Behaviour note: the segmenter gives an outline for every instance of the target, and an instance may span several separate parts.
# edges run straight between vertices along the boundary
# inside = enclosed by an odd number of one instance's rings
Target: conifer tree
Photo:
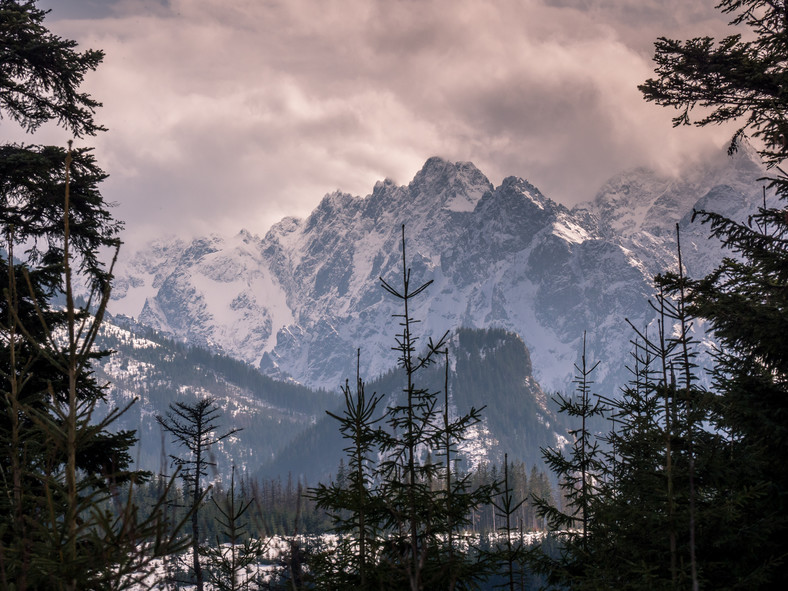
[[[656,297],[649,303],[657,314],[657,338],[653,339],[630,324],[639,338],[635,341],[633,383],[623,389],[623,396],[617,399],[605,398],[614,410],[614,419],[620,426],[618,432],[609,434],[608,440],[618,453],[610,462],[615,481],[603,503],[607,512],[605,525],[617,530],[615,535],[607,533],[610,543],[637,565],[631,575],[652,586],[668,585],[672,588],[696,588],[700,583],[697,536],[699,517],[698,473],[708,468],[698,465],[698,443],[703,440],[710,451],[714,449],[716,438],[713,433],[704,431],[703,426],[709,415],[707,393],[700,387],[696,374],[697,343],[692,335],[693,319],[687,307],[686,286],[678,223],[676,227],[678,269],[655,277]],[[659,518],[649,523],[653,534],[643,538],[641,524],[645,522],[645,511]],[[610,563],[608,575],[623,577],[627,571]],[[675,281],[680,287],[673,294],[665,290],[665,282]],[[667,549],[670,557],[669,566],[656,558]],[[703,496],[708,498],[713,494],[711,489],[705,489]],[[665,483],[654,489],[655,479]]]
[[[100,420],[94,420],[100,403],[104,402],[104,391],[91,376],[90,364],[97,356],[94,345],[109,298],[109,283],[97,297],[95,286],[84,308],[75,306],[74,287],[76,276],[71,265],[69,152],[66,157],[65,168],[62,280],[66,304],[64,311],[53,311],[36,269],[14,263],[14,240],[7,239],[5,310],[8,320],[3,326],[4,352],[8,357],[2,376],[4,381],[2,427],[0,435],[5,492],[0,500],[6,510],[0,530],[0,581],[17,589],[38,588],[73,589],[90,587],[123,588],[144,576],[152,558],[175,549],[167,535],[162,502],[157,501],[146,518],[139,516],[130,496],[124,501],[117,487],[147,479],[147,473],[131,471],[128,449],[136,441],[133,432],[112,433],[109,428],[125,410],[112,409]],[[140,544],[153,536],[151,552]],[[108,503],[118,505],[110,511]]]
[[[365,393],[364,383],[359,374],[360,354],[357,350],[356,385],[354,394],[347,381],[342,389],[345,405],[342,415],[326,412],[340,423],[339,429],[348,446],[344,448],[348,458],[348,467],[340,479],[338,474],[336,481],[328,485],[321,484],[308,492],[319,508],[327,510],[333,522],[333,530],[341,536],[336,549],[327,555],[323,554],[316,556],[313,564],[316,586],[325,589],[350,588],[362,590],[379,586],[373,575],[373,568],[380,545],[379,525],[374,518],[374,505],[377,501],[374,485],[377,449],[376,423],[382,420],[382,415],[375,416],[383,396],[373,393],[370,397]]]
[[[609,446],[608,464],[610,477],[601,487],[592,542],[594,554],[593,563],[586,571],[585,577],[599,588],[675,589],[671,579],[671,566],[674,556],[668,550],[674,541],[675,526],[665,479],[665,439],[662,426],[663,396],[667,391],[657,378],[656,357],[639,341],[635,341],[632,356],[635,365],[630,369],[634,379],[623,389],[620,397],[604,399],[611,408],[614,427],[605,439]]]
[[[677,384],[670,377],[671,358],[663,356],[676,347],[670,347],[663,330],[665,315],[658,322],[658,339],[651,340],[645,330],[634,342],[632,380],[616,398],[602,397],[611,410],[615,428],[604,438],[610,449],[606,458],[609,477],[600,489],[596,502],[595,522],[591,541],[591,555],[580,588],[664,589],[681,589],[691,586],[691,569],[679,566],[691,564],[688,548],[690,536],[689,483],[685,424],[688,417],[680,410]],[[664,304],[662,297],[658,296],[657,301]]]
[[[591,377],[600,362],[589,366],[586,357],[586,336],[584,332],[583,345],[580,365],[575,365],[576,375],[574,381],[576,385],[576,397],[572,398],[557,394],[556,399],[560,411],[580,420],[580,425],[568,432],[574,439],[570,457],[566,457],[562,451],[549,448],[542,451],[550,469],[561,478],[561,486],[571,513],[565,513],[552,506],[539,501],[540,515],[548,518],[553,529],[579,529],[578,536],[583,546],[587,537],[591,513],[592,500],[599,481],[603,474],[602,454],[598,443],[589,426],[589,419],[596,416],[602,416],[606,409],[597,397],[592,398],[591,387],[593,383]]]
[[[100,104],[88,94],[78,92],[86,72],[94,70],[104,58],[100,50],[74,51],[77,42],[60,38],[47,30],[43,23],[47,11],[37,8],[35,0],[0,0],[0,35],[3,40],[3,66],[0,72],[0,105],[5,113],[29,132],[33,132],[46,122],[53,121],[70,130],[78,137],[92,135],[105,129],[93,121],[93,114]]]
[[[719,431],[727,436],[726,460],[713,475],[719,486],[720,519],[738,536],[720,535],[716,541],[716,558],[723,558],[715,572],[748,588],[778,588],[788,586],[788,556],[784,542],[788,533],[788,468],[781,460],[788,437],[788,361],[788,219],[784,205],[770,208],[765,205],[748,220],[732,220],[708,210],[695,213],[730,254],[707,278],[682,281],[676,277],[666,277],[665,289],[672,293],[685,289],[688,312],[708,321],[721,345],[714,375],[715,396],[710,401],[712,418]],[[748,36],[732,35],[719,42],[707,37],[681,41],[660,39],[656,46],[657,77],[640,86],[646,99],[681,111],[674,123],[700,125],[736,121],[740,126],[730,145],[734,150],[747,132],[760,142],[759,154],[778,172],[767,179],[783,203],[788,196],[788,179],[780,166],[788,152],[788,98],[783,90],[788,52],[788,7],[783,0],[722,0],[718,8],[733,17],[732,24],[749,28]],[[699,120],[690,118],[695,105],[710,107]]]
[[[402,287],[395,287],[381,278],[383,288],[401,302],[404,312],[395,315],[400,321],[401,332],[396,337],[396,348],[405,383],[400,394],[393,394],[388,407],[375,415],[383,396],[367,397],[358,376],[355,396],[345,385],[345,409],[342,416],[333,415],[340,423],[340,430],[347,441],[348,467],[345,488],[321,485],[309,493],[320,505],[332,512],[336,531],[350,537],[340,544],[335,563],[330,556],[322,555],[314,584],[319,588],[374,588],[422,590],[427,589],[468,589],[490,572],[491,561],[476,550],[455,544],[457,532],[469,526],[473,511],[490,501],[495,486],[489,482],[472,488],[470,475],[459,476],[451,467],[458,445],[466,436],[469,428],[481,420],[481,411],[474,408],[460,417],[451,417],[448,408],[448,365],[445,373],[444,394],[419,386],[420,373],[443,357],[448,361],[447,333],[435,342],[430,339],[421,355],[417,354],[416,320],[411,313],[412,300],[430,285],[431,281],[413,289],[411,284],[405,247],[405,230],[402,226]],[[433,454],[444,461],[432,461]]]
[[[513,542],[513,533],[515,532],[514,517],[517,511],[525,502],[525,497],[516,502],[509,474],[509,467],[508,454],[504,455],[504,470],[503,487],[498,502],[493,501],[494,508],[498,510],[503,522],[499,529],[506,535],[505,547],[499,549],[497,558],[505,563],[508,589],[514,591],[515,587],[515,564],[523,564],[525,557],[525,547],[521,540]],[[522,570],[518,573],[522,582],[524,575]]]
[[[112,218],[97,187],[105,177],[88,149],[8,144],[0,145],[0,230],[4,252],[0,262],[0,323],[0,471],[3,475],[0,499],[0,587],[26,589],[124,588],[144,573],[151,558],[173,549],[166,534],[159,503],[146,519],[140,516],[129,495],[124,502],[117,486],[143,479],[146,475],[132,470],[128,450],[135,440],[133,432],[109,429],[122,411],[110,410],[101,421],[96,419],[106,391],[92,376],[90,362],[104,354],[93,347],[109,297],[111,273],[100,261],[100,250],[118,251],[120,223]],[[78,88],[85,74],[101,63],[101,51],[76,52],[76,42],[54,36],[42,25],[45,14],[31,1],[0,0],[0,113],[30,132],[52,120],[79,137],[103,130],[92,118],[98,103]],[[78,307],[74,294],[82,283],[90,292],[86,306]],[[53,306],[54,297],[63,297],[65,305]]]
[[[450,490],[433,489],[433,484],[445,478],[446,466],[428,460],[430,452],[442,449],[449,464],[452,441],[462,441],[469,428],[481,420],[481,411],[475,408],[443,425],[439,404],[439,393],[419,385],[420,372],[435,363],[446,347],[448,332],[436,341],[429,339],[422,355],[417,354],[418,337],[414,330],[419,321],[411,315],[412,300],[429,287],[431,280],[415,288],[411,286],[410,270],[407,266],[404,224],[402,230],[402,287],[395,287],[381,278],[383,289],[402,303],[403,311],[393,316],[400,319],[401,332],[397,335],[396,346],[405,381],[402,399],[394,401],[387,410],[385,420],[390,429],[379,431],[379,449],[383,457],[378,469],[383,507],[384,524],[388,532],[386,560],[393,576],[402,575],[411,591],[471,584],[485,576],[487,566],[481,562],[480,554],[474,561],[469,553],[452,552],[453,562],[447,562],[444,555],[444,545],[450,529],[460,528],[467,524],[472,509],[488,502],[495,487],[489,484],[470,491],[468,478],[455,480]],[[453,500],[449,507],[445,500],[448,494]],[[442,448],[447,440],[450,447]]]
[[[590,365],[586,358],[586,336],[584,332],[580,365],[575,365],[576,396],[572,398],[558,394],[555,399],[560,411],[580,420],[580,425],[568,431],[573,440],[568,456],[561,450],[552,448],[542,449],[545,461],[559,480],[559,487],[566,501],[565,511],[541,498],[533,498],[538,515],[546,519],[551,530],[560,532],[564,546],[561,557],[557,559],[538,548],[531,554],[531,561],[535,571],[545,575],[551,583],[572,586],[581,581],[590,563],[592,530],[595,526],[597,495],[606,475],[606,467],[603,454],[596,437],[590,430],[589,419],[603,415],[607,409],[600,399],[591,395],[592,375],[600,362]]]
[[[174,442],[186,449],[187,457],[170,455],[172,462],[179,470],[179,476],[184,483],[189,499],[188,507],[191,523],[192,568],[198,591],[202,591],[204,587],[204,575],[200,559],[200,544],[199,509],[207,491],[203,488],[202,479],[208,475],[208,468],[215,465],[209,455],[211,447],[241,430],[234,428],[220,435],[215,434],[219,426],[217,422],[220,412],[215,399],[209,395],[192,403],[174,402],[164,416],[158,414],[156,418],[162,428],[172,436]]]
[[[566,560],[560,561],[555,581],[567,583],[574,589],[686,589],[713,584],[714,588],[723,588],[724,577],[717,577],[711,556],[718,535],[709,535],[715,528],[715,508],[720,490],[712,481],[720,439],[718,434],[703,427],[709,418],[708,397],[698,386],[695,374],[695,347],[691,334],[692,322],[682,288],[671,294],[660,288],[652,306],[657,312],[657,338],[651,339],[647,330],[635,330],[638,338],[634,342],[632,380],[619,397],[601,396],[602,402],[611,409],[615,428],[603,439],[609,446],[604,456],[594,497],[590,501],[593,517],[581,548],[570,539]],[[679,271],[657,277],[656,284],[659,289],[666,281],[684,282],[681,251],[678,244]]]
[[[216,520],[221,528],[220,533],[216,535],[215,544],[204,549],[204,554],[208,560],[207,578],[215,591],[247,591],[260,587],[258,578],[252,570],[267,546],[267,542],[261,538],[254,539],[249,536],[248,522],[243,519],[254,499],[246,500],[237,496],[235,482],[235,466],[232,467],[230,487],[221,501],[217,501],[215,495],[210,498],[213,506],[218,513]]]

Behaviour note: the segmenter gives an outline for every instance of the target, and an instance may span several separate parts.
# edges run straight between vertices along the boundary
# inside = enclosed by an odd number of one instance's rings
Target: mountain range
[[[365,198],[338,192],[327,194],[307,219],[284,218],[261,237],[244,230],[233,236],[212,235],[191,240],[160,239],[135,252],[125,254],[116,273],[111,311],[177,340],[240,360],[277,379],[334,391],[355,373],[356,349],[361,348],[361,375],[373,380],[397,365],[391,349],[398,327],[397,302],[380,287],[381,278],[393,283],[402,272],[401,227],[405,227],[407,265],[415,282],[434,282],[411,311],[424,335],[439,335],[462,328],[499,328],[520,336],[530,353],[536,380],[548,391],[569,389],[585,331],[588,336],[588,358],[601,363],[594,377],[597,388],[611,394],[628,379],[626,364],[632,333],[625,319],[642,328],[651,323],[654,313],[648,304],[654,274],[676,267],[676,223],[680,229],[684,261],[689,275],[701,276],[723,257],[719,244],[707,238],[708,229],[691,221],[693,209],[709,209],[743,220],[764,200],[761,178],[767,173],[754,150],[746,145],[731,157],[721,153],[677,178],[642,168],[626,171],[610,179],[591,200],[570,209],[552,200],[526,180],[509,176],[496,187],[472,163],[430,158],[409,184],[399,185],[389,179],[378,182]]]

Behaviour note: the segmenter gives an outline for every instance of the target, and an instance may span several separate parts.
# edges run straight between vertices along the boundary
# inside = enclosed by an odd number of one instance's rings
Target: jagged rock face
[[[379,276],[396,287],[401,284],[401,227],[404,223],[412,286],[432,279],[433,285],[413,303],[410,314],[420,320],[419,335],[436,336],[458,327],[501,327],[519,334],[531,352],[535,376],[546,389],[567,388],[584,331],[588,331],[589,358],[602,360],[596,380],[609,389],[626,381],[624,366],[631,333],[624,319],[644,327],[653,317],[647,302],[653,275],[675,264],[675,223],[681,226],[685,262],[692,275],[704,274],[723,256],[717,243],[707,240],[707,228],[690,222],[692,208],[710,209],[743,219],[760,203],[762,168],[753,151],[746,148],[734,157],[708,163],[683,179],[666,178],[644,168],[625,172],[610,180],[591,202],[569,209],[550,200],[526,180],[510,177],[495,188],[473,164],[430,159],[407,187],[383,180],[364,199],[341,193],[328,194],[307,219],[282,219],[262,239],[243,232],[233,238],[209,237],[188,244],[162,241],[130,257],[118,272],[120,286],[112,308],[177,337],[255,363],[272,375],[289,376],[305,384],[335,389],[355,371],[356,348],[362,348],[362,375],[372,378],[397,364],[391,349],[399,329],[399,303],[380,288]]]
[[[739,151],[731,157],[722,152],[681,178],[673,178],[642,168],[624,172],[610,179],[600,190],[593,201],[573,209],[573,214],[584,218],[608,241],[619,244],[629,250],[644,267],[644,272],[650,277],[676,264],[676,237],[675,224],[679,224],[686,256],[684,261],[689,274],[695,276],[705,275],[721,257],[717,242],[708,242],[708,228],[691,222],[693,210],[708,210],[743,220],[762,203],[762,182],[758,180],[767,174],[754,148],[744,142]]]
[[[114,295],[121,311],[137,318],[139,322],[185,340],[193,344],[235,356],[245,361],[258,363],[264,351],[273,345],[278,329],[293,322],[284,291],[269,270],[261,240],[244,231],[228,241],[215,236],[195,240],[190,244],[160,242],[124,263],[118,273],[124,289],[119,295]],[[127,297],[131,303],[144,301],[143,307],[135,312],[122,305]]]

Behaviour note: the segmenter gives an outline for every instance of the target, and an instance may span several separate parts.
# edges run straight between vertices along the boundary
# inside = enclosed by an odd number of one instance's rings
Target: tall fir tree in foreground
[[[646,590],[774,588],[774,577],[781,577],[768,553],[782,551],[775,541],[761,538],[775,524],[761,504],[764,490],[757,478],[770,479],[770,467],[754,464],[737,455],[748,449],[723,422],[727,393],[724,387],[715,392],[702,389],[696,375],[691,298],[695,283],[684,276],[679,245],[678,270],[656,277],[657,294],[653,305],[657,313],[656,336],[637,329],[631,368],[633,379],[620,396],[602,398],[612,411],[615,428],[605,437],[609,448],[598,465],[592,494],[582,506],[590,507],[589,519],[581,528],[576,514],[565,514],[551,508],[546,514],[565,518],[553,522],[553,528],[575,527],[562,535],[562,550],[559,559],[535,552],[535,564],[555,584],[583,590],[620,589]],[[572,508],[582,496],[580,463],[550,462],[560,476],[569,471],[575,480],[567,495]],[[742,539],[754,536],[760,556],[741,546]],[[714,372],[727,371],[718,366]],[[582,457],[575,448],[574,457]]]
[[[118,252],[120,223],[112,218],[97,187],[105,177],[88,149],[14,144],[0,145],[0,230],[2,237],[0,320],[0,484],[0,584],[4,589],[110,589],[127,587],[148,568],[153,557],[172,550],[159,503],[147,518],[141,518],[131,500],[118,492],[120,484],[131,484],[146,476],[132,470],[128,450],[135,440],[133,431],[112,432],[111,425],[122,411],[99,412],[106,391],[92,376],[90,362],[104,354],[93,347],[109,297],[111,271],[100,262],[100,251]],[[104,55],[99,51],[76,52],[76,43],[51,34],[43,25],[45,14],[31,1],[0,0],[0,114],[32,132],[51,120],[79,137],[103,130],[92,118],[98,103],[78,89],[85,74],[97,67]],[[75,294],[80,285],[90,292],[86,306],[77,306]],[[56,296],[66,301],[54,306]]]
[[[763,207],[748,220],[730,220],[709,210],[695,213],[730,254],[717,269],[702,279],[682,281],[676,277],[665,277],[664,288],[672,293],[685,290],[689,313],[708,321],[721,347],[716,359],[713,388],[716,395],[709,400],[714,424],[727,437],[726,458],[717,477],[722,491],[720,515],[737,535],[718,540],[715,556],[723,563],[731,588],[788,588],[788,466],[783,460],[788,439],[788,215],[784,204],[788,196],[788,178],[780,166],[788,153],[788,96],[784,90],[788,67],[788,4],[783,0],[722,0],[718,7],[733,18],[732,24],[749,28],[747,35],[732,35],[718,42],[706,37],[683,41],[660,39],[656,46],[657,77],[640,86],[646,99],[681,111],[674,123],[702,126],[736,120],[740,126],[731,143],[732,151],[747,133],[757,140],[760,154],[774,171],[766,180],[783,203],[777,207]],[[695,121],[691,116],[694,106],[710,107]]]
[[[576,389],[574,398],[558,394],[555,399],[560,412],[565,413],[579,423],[568,433],[573,440],[567,454],[562,449],[550,448],[542,449],[544,460],[558,478],[558,486],[565,500],[564,509],[551,503],[547,499],[536,497],[534,501],[538,514],[546,519],[551,530],[561,532],[563,547],[560,559],[538,549],[531,553],[531,562],[536,571],[546,576],[550,583],[561,585],[576,585],[583,577],[589,561],[591,539],[595,528],[598,494],[606,472],[603,455],[596,435],[591,431],[590,420],[603,415],[607,408],[591,391],[593,373],[600,362],[590,364],[586,357],[586,336],[584,332],[580,364],[575,366],[575,379]]]
[[[459,443],[466,437],[469,428],[481,420],[481,410],[474,408],[459,417],[449,416],[448,394],[421,387],[420,380],[424,370],[443,359],[448,362],[447,333],[435,342],[430,338],[420,352],[415,329],[419,322],[412,314],[413,300],[427,289],[432,281],[413,288],[407,261],[404,225],[402,231],[402,285],[396,287],[381,278],[383,288],[400,302],[403,311],[397,314],[401,331],[395,340],[404,382],[401,393],[392,394],[388,407],[377,412],[382,396],[367,397],[359,378],[354,396],[348,387],[344,388],[346,408],[342,416],[335,415],[344,438],[350,443],[347,449],[349,470],[345,477],[345,487],[320,485],[310,493],[319,505],[333,514],[336,531],[351,537],[339,546],[339,555],[322,564],[316,585],[320,588],[351,584],[357,589],[470,589],[489,574],[492,561],[476,549],[457,543],[456,536],[470,525],[471,512],[490,501],[496,485],[487,483],[472,489],[470,475],[458,476],[451,467]]]
[[[339,422],[339,430],[348,444],[344,449],[348,459],[347,470],[338,471],[336,481],[326,485],[321,483],[316,488],[309,491],[309,496],[314,499],[318,507],[327,511],[332,519],[333,529],[340,536],[336,550],[314,557],[312,567],[315,572],[315,581],[318,589],[353,588],[362,590],[376,587],[374,567],[380,547],[380,526],[374,517],[377,500],[375,488],[375,470],[377,459],[377,425],[383,418],[377,409],[383,397],[375,393],[370,396],[365,391],[365,385],[359,374],[360,349],[357,353],[356,384],[354,393],[347,381],[342,389],[345,406],[342,414],[326,413]],[[341,461],[340,468],[345,466]]]
[[[378,468],[384,524],[387,530],[388,551],[382,555],[394,581],[399,576],[410,590],[467,588],[486,576],[488,566],[483,562],[481,554],[448,546],[449,533],[467,527],[472,509],[489,502],[495,486],[485,485],[471,491],[469,478],[449,479],[449,489],[441,487],[450,466],[452,442],[463,441],[469,428],[481,421],[481,409],[471,408],[466,414],[450,419],[440,411],[440,393],[421,386],[419,381],[425,369],[438,362],[447,345],[448,332],[435,342],[430,337],[420,355],[417,348],[419,339],[415,330],[419,322],[412,314],[413,300],[431,285],[431,280],[417,287],[412,287],[410,270],[407,266],[405,229],[402,225],[402,284],[396,287],[381,278],[382,288],[401,303],[402,312],[393,316],[399,318],[401,331],[395,340],[404,381],[401,398],[395,398],[384,416],[389,429],[379,431],[379,449],[383,458]],[[444,454],[446,464],[433,462],[430,455],[435,452]],[[451,496],[452,503],[445,502]]]
[[[679,268],[656,277],[658,322],[656,338],[640,330],[635,349],[634,382],[619,399],[610,398],[618,422],[608,438],[607,477],[593,500],[594,511],[584,554],[578,555],[574,577],[558,579],[575,589],[780,589],[788,587],[788,505],[788,466],[782,461],[788,441],[788,215],[785,207],[767,207],[765,198],[763,206],[747,220],[732,220],[710,211],[694,212],[730,254],[711,274],[699,280],[685,277],[678,245]],[[679,110],[673,123],[704,125],[735,121],[741,125],[730,143],[733,152],[748,134],[758,142],[760,154],[775,172],[765,180],[783,202],[788,196],[788,179],[780,166],[788,151],[788,96],[783,91],[788,61],[788,4],[782,0],[722,0],[718,7],[733,18],[732,24],[751,28],[748,36],[732,35],[718,42],[706,37],[681,42],[662,38],[656,44],[657,77],[640,86],[646,99]],[[705,320],[718,343],[709,391],[699,387],[691,337],[692,319]],[[693,120],[694,107],[703,107],[701,118]]]
[[[683,589],[697,588],[705,577],[713,575],[709,552],[719,538],[719,531],[714,531],[719,490],[712,481],[722,438],[709,425],[709,393],[698,386],[695,363],[697,344],[692,336],[692,321],[681,289],[671,298],[660,286],[665,278],[657,277],[658,292],[651,304],[657,313],[656,333],[635,329],[631,367],[632,379],[619,396],[603,398],[611,409],[614,427],[605,438],[609,448],[606,460],[608,476],[596,500],[596,520],[587,567],[580,588]],[[677,244],[679,270],[671,275],[684,282],[680,244]]]

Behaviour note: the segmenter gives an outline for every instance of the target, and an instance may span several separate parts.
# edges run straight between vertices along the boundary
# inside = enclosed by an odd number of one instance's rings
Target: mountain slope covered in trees
[[[274,477],[292,474],[313,481],[334,474],[342,456],[342,446],[335,422],[324,411],[337,412],[340,392],[314,391],[300,385],[273,380],[243,362],[171,340],[125,319],[114,318],[104,325],[99,343],[116,353],[96,364],[96,377],[109,383],[109,405],[123,405],[135,397],[139,399],[120,420],[122,426],[137,430],[140,441],[131,456],[137,458],[140,468],[154,472],[171,471],[166,454],[178,454],[153,417],[164,414],[171,403],[195,400],[208,394],[216,398],[222,413],[219,421],[223,427],[243,429],[215,447],[218,479],[226,481],[233,465],[240,471]],[[458,331],[451,340],[450,394],[453,411],[486,404],[483,423],[472,432],[472,438],[463,446],[466,470],[485,462],[502,463],[504,452],[530,466],[541,465],[539,447],[562,444],[565,429],[552,410],[550,402],[533,376],[529,354],[521,338],[502,330],[462,330]],[[392,400],[402,389],[398,374],[392,372],[370,382],[368,387]],[[428,374],[428,386],[438,391],[443,389],[443,368],[433,367]]]
[[[452,336],[449,349],[451,357],[449,379],[450,409],[452,414],[467,412],[473,406],[483,409],[481,423],[470,430],[468,440],[459,445],[461,459],[459,469],[469,472],[484,463],[502,464],[506,453],[511,459],[542,468],[540,447],[555,446],[562,447],[567,443],[565,422],[553,410],[553,405],[532,375],[529,353],[520,337],[500,329],[461,329]],[[324,415],[315,425],[305,430],[289,444],[273,462],[262,466],[260,473],[269,477],[297,470],[311,481],[333,474],[343,456],[343,445],[336,420]],[[366,383],[365,391],[384,395],[383,404],[390,405],[402,397],[403,382],[398,370],[393,371]],[[444,386],[444,368],[438,365],[425,372],[423,386],[433,391],[442,391]]]

